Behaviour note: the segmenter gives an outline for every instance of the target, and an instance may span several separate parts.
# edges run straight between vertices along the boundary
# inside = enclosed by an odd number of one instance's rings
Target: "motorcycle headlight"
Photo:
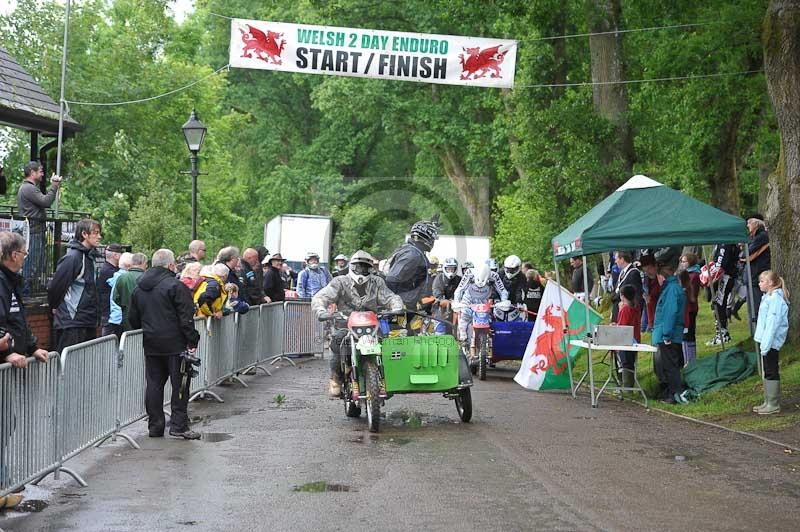
[[[359,327],[355,329],[356,334],[361,335],[363,333],[363,329]]]

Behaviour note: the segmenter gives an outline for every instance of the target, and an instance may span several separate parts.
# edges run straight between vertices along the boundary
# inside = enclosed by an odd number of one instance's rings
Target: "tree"
[[[768,90],[774,109],[780,133],[780,157],[776,170],[769,178],[766,214],[770,229],[770,241],[772,268],[785,278],[790,293],[800,294],[800,271],[797,267],[797,261],[800,256],[800,157],[800,0],[770,0],[764,23],[764,64]],[[796,341],[800,338],[800,306],[794,304],[789,307],[790,317],[789,336]]]

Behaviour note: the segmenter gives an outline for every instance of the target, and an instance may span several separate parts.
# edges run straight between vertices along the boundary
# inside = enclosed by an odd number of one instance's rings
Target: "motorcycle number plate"
[[[360,347],[360,352],[365,355],[381,354],[381,347],[378,343],[374,345],[366,345]]]

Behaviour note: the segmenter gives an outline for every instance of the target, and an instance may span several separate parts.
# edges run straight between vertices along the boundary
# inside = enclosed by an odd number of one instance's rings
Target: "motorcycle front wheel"
[[[470,422],[472,415],[471,388],[464,388],[458,391],[458,395],[455,400],[457,411],[462,422],[466,423]]]
[[[378,432],[380,424],[380,407],[381,401],[380,396],[381,380],[380,371],[374,360],[367,360],[364,364],[366,387],[366,409],[368,426],[370,432]]]
[[[482,381],[486,379],[486,374],[488,362],[488,336],[486,332],[476,332],[476,348],[478,352],[478,378]]]

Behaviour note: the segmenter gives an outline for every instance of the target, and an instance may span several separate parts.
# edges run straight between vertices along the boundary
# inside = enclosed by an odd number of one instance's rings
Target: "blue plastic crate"
[[[535,323],[534,321],[526,321],[506,322],[496,321],[492,323],[493,336],[492,339],[492,350],[494,358],[511,359],[522,359],[532,331]]]

